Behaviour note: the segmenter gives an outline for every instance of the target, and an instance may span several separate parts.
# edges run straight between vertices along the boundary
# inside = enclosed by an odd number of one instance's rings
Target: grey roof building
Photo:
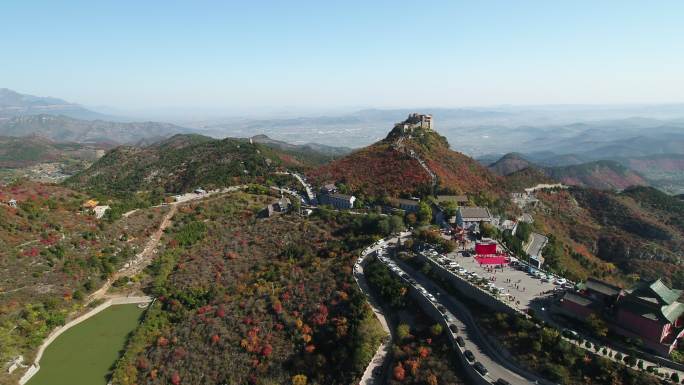
[[[457,213],[457,225],[465,229],[474,230],[479,229],[479,222],[492,222],[493,218],[488,208],[484,207],[460,207]]]
[[[391,198],[390,201],[391,204],[399,208],[408,212],[418,212],[420,205],[420,201],[408,199],[395,198]]]

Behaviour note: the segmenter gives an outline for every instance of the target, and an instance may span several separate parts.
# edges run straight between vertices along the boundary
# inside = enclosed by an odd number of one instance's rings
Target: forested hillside
[[[5,362],[21,354],[28,359],[51,330],[63,324],[74,311],[79,310],[85,297],[94,290],[100,287],[107,278],[137,252],[151,230],[157,227],[167,208],[157,208],[134,214],[124,220],[113,223],[98,220],[81,207],[87,196],[69,189],[32,183],[23,183],[0,187],[0,203],[14,199],[18,202],[16,208],[0,204],[0,362]],[[9,378],[3,376],[0,380],[2,384],[9,383]]]
[[[410,134],[404,134],[395,127],[385,139],[312,171],[308,175],[317,183],[336,182],[344,184],[350,191],[369,198],[417,195],[423,195],[438,191],[476,194],[486,190],[496,193],[501,189],[496,182],[497,178],[485,168],[471,158],[450,149],[447,140],[434,131],[417,129]]]
[[[319,216],[307,218],[286,214],[267,219],[258,219],[255,213],[274,197],[236,193],[224,198],[196,203],[182,209],[163,240],[164,248],[160,257],[150,270],[153,292],[159,299],[131,340],[123,359],[117,364],[113,384],[267,384],[302,383],[331,384],[354,383],[372,356],[383,333],[352,277],[352,268],[359,248],[366,244],[373,232],[366,218],[348,216],[337,218],[323,210]]]
[[[520,154],[510,153],[505,155],[487,167],[497,175],[509,177],[511,186],[527,180],[531,181],[544,179],[563,183],[569,185],[600,189],[622,189],[632,186],[641,186],[648,185],[648,181],[638,173],[616,161],[606,160],[552,167],[543,167],[529,161]]]
[[[177,135],[169,139],[147,147],[130,147],[124,146],[113,149],[86,170],[67,180],[65,185],[88,191],[113,195],[123,195],[143,191],[154,191],[159,194],[191,191],[200,186],[207,189],[259,180],[282,167],[300,167],[302,162],[283,152],[258,144],[251,144],[241,140],[228,139],[218,140],[198,135]]]
[[[32,136],[20,138],[16,137],[0,137],[0,168],[19,168],[34,165],[39,163],[83,160],[86,161],[94,161],[96,158],[96,150],[102,148],[73,143],[57,143],[41,137]]]
[[[623,189],[632,186],[644,186],[649,184],[642,176],[614,161],[598,161],[576,165],[560,167],[555,167],[546,169],[549,176],[565,184],[577,186],[581,186],[600,189]]]
[[[535,212],[536,226],[544,232],[553,236],[545,253],[548,265],[568,272],[571,277],[581,279],[591,276],[597,276],[618,282],[631,282],[638,278],[653,279],[661,277],[678,287],[684,286],[684,272],[682,257],[684,249],[684,233],[681,218],[684,210],[680,200],[652,188],[638,187],[619,193],[574,187],[568,191],[544,192],[537,195],[541,202]]]
[[[506,176],[513,173],[524,170],[525,169],[534,166],[534,164],[524,158],[522,154],[514,153],[510,153],[505,155],[495,162],[488,166],[489,170],[500,176]]]

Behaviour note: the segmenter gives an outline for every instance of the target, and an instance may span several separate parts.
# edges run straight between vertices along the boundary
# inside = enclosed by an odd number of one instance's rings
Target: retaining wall
[[[456,356],[457,356],[469,378],[471,379],[473,384],[480,385],[491,385],[496,379],[492,381],[486,378],[476,371],[470,362],[468,362],[464,355],[465,349],[459,346],[456,342],[457,335],[450,330],[444,316],[429,299],[422,295],[413,285],[409,285],[409,295],[421,308],[424,312],[443,327],[443,332],[447,333],[448,338],[451,344],[457,352]]]

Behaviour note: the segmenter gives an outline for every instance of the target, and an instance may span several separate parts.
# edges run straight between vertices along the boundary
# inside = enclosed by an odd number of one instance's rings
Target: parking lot
[[[495,265],[480,265],[472,255],[472,251],[461,251],[453,252],[445,256],[432,251],[427,251],[426,254],[433,260],[437,262],[444,268],[493,293],[497,293],[501,298],[505,299],[519,309],[524,310],[528,309],[532,301],[549,295],[556,291],[563,290],[562,285],[567,283],[563,280],[558,281],[554,278],[538,272],[534,273],[528,273],[526,268],[515,263],[503,266]]]

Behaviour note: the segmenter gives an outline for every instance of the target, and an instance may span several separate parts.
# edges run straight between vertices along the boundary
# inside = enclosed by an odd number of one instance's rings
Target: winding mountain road
[[[392,344],[394,340],[394,334],[381,308],[380,304],[374,297],[364,274],[365,258],[371,253],[364,253],[359,258],[354,268],[354,277],[361,291],[365,294],[372,309],[378,320],[389,337],[379,347],[365,370],[358,385],[371,385],[381,378],[376,369],[386,367],[386,360],[389,355]]]

